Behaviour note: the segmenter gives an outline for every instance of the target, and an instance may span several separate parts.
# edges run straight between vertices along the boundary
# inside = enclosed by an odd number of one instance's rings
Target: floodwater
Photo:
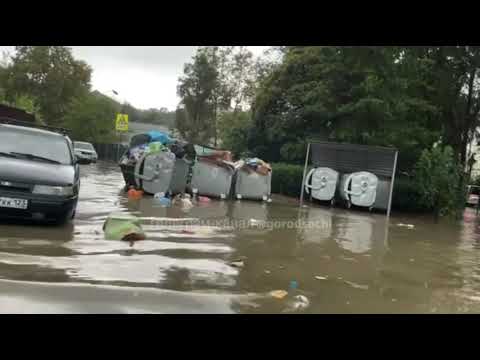
[[[457,223],[443,222],[435,225],[429,218],[393,215],[388,223],[384,215],[309,205],[300,209],[295,201],[275,196],[272,204],[243,201],[213,201],[185,211],[178,207],[164,208],[154,206],[150,197],[130,202],[121,191],[123,184],[122,176],[114,164],[101,163],[82,166],[81,194],[76,219],[70,224],[62,227],[31,225],[0,225],[0,312],[5,313],[350,313],[475,313],[480,311],[480,236],[479,223],[472,210],[467,209],[463,220]],[[137,242],[131,247],[128,243],[104,239],[102,229],[103,221],[112,212],[132,213],[141,218],[148,240]],[[286,290],[289,294],[280,299],[269,293],[275,290]]]

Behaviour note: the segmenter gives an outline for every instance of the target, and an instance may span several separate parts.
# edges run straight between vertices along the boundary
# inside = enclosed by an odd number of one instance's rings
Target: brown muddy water
[[[270,204],[245,201],[216,201],[196,206],[189,211],[176,207],[166,208],[156,207],[150,197],[130,202],[122,192],[122,176],[114,164],[100,163],[82,167],[81,193],[76,219],[70,224],[62,227],[29,225],[0,225],[0,312],[5,313],[475,313],[480,311],[480,237],[479,222],[468,208],[461,222],[433,224],[429,218],[392,215],[389,222],[380,214],[315,206],[300,208],[294,202],[277,196]],[[103,221],[112,212],[132,213],[141,218],[148,238],[130,247],[128,243],[103,239]],[[272,290],[286,290],[289,294],[280,299],[270,295]],[[412,224],[414,228],[397,225]]]

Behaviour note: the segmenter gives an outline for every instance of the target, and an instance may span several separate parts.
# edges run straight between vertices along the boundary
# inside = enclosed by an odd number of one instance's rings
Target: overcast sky
[[[132,47],[110,46],[71,46],[74,56],[87,62],[93,68],[92,81],[92,88],[100,91],[121,101],[127,101],[134,106],[142,109],[166,107],[171,110],[175,109],[179,100],[176,95],[177,79],[182,74],[184,62],[189,62],[197,46],[144,46]],[[248,48],[258,57],[268,46],[252,46]],[[12,46],[0,46],[0,51],[14,51]],[[115,96],[110,90],[116,90],[119,95]]]

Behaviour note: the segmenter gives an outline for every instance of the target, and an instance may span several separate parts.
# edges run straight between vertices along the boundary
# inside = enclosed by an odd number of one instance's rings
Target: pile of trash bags
[[[260,159],[256,158],[249,158],[244,161],[244,166],[243,164],[242,169],[244,169],[249,172],[255,172],[259,174],[267,177],[272,170],[270,164],[267,163]]]
[[[170,151],[175,154],[176,158],[184,158],[187,154],[194,157],[194,149],[190,144],[173,139],[167,134],[157,131],[151,131],[146,134],[142,134],[132,137],[129,148],[127,150],[120,160],[120,165],[131,165],[137,163],[142,157],[146,153],[165,151]]]

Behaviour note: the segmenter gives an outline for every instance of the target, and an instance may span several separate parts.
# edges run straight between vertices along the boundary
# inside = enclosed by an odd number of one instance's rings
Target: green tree
[[[402,49],[395,47],[367,47],[297,46],[285,48],[282,62],[259,84],[252,108],[255,127],[249,139],[249,146],[270,161],[286,160],[299,162],[303,159],[306,138],[313,136],[329,140],[388,146],[395,146],[400,149],[400,168],[412,168],[422,149],[429,146],[440,137],[440,126],[434,122],[438,109],[419,95],[428,86],[416,76],[417,66],[412,67],[410,62],[402,61]],[[411,158],[403,157],[413,151],[418,152]]]
[[[467,162],[467,146],[474,139],[476,129],[479,125],[480,99],[480,46],[444,46],[440,47],[424,47],[409,49],[421,59],[429,60],[430,65],[424,73],[424,77],[428,77],[431,89],[428,95],[429,99],[440,109],[439,120],[442,125],[444,143],[451,145],[455,152],[460,158],[461,163],[465,166]]]
[[[219,136],[221,140],[221,148],[229,149],[237,158],[254,155],[249,153],[248,144],[248,134],[252,126],[251,113],[248,111],[241,111],[237,110],[222,113],[219,120]]]
[[[68,111],[68,106],[75,97],[84,95],[90,88],[91,69],[85,62],[74,59],[70,48],[62,46],[17,46],[14,54],[11,58],[11,64],[7,67],[4,84],[7,100],[13,101],[16,97],[26,95],[37,100],[42,116],[47,123],[55,125],[62,123],[63,118]]]
[[[465,207],[466,186],[466,176],[453,150],[449,145],[444,147],[438,145],[429,150],[424,150],[415,168],[415,181],[419,191],[420,197],[418,201],[427,208],[432,210],[437,220],[441,216],[449,215],[458,216]]]
[[[187,63],[184,67],[184,75],[179,78],[179,83],[177,91],[181,101],[176,113],[176,127],[182,136],[189,141],[199,143],[208,144],[215,135],[214,114],[215,111],[213,99],[215,86],[217,81],[217,71],[214,65],[209,61],[208,57],[203,51],[199,51],[193,58],[193,63]]]
[[[75,140],[97,143],[108,143],[115,140],[115,115],[118,111],[116,105],[105,96],[101,96],[91,93],[74,99],[69,107],[69,111],[66,115],[63,125],[72,131],[72,135]]]
[[[219,134],[219,122],[224,112],[229,112],[233,106],[233,111],[241,111],[249,105],[249,101],[252,96],[253,84],[255,80],[255,70],[253,58],[253,54],[244,46],[207,46],[198,48],[197,55],[204,55],[212,69],[214,69],[214,74],[212,79],[212,90],[208,101],[211,105],[212,111],[211,118],[214,147],[217,145]],[[181,119],[183,113],[179,113]]]

